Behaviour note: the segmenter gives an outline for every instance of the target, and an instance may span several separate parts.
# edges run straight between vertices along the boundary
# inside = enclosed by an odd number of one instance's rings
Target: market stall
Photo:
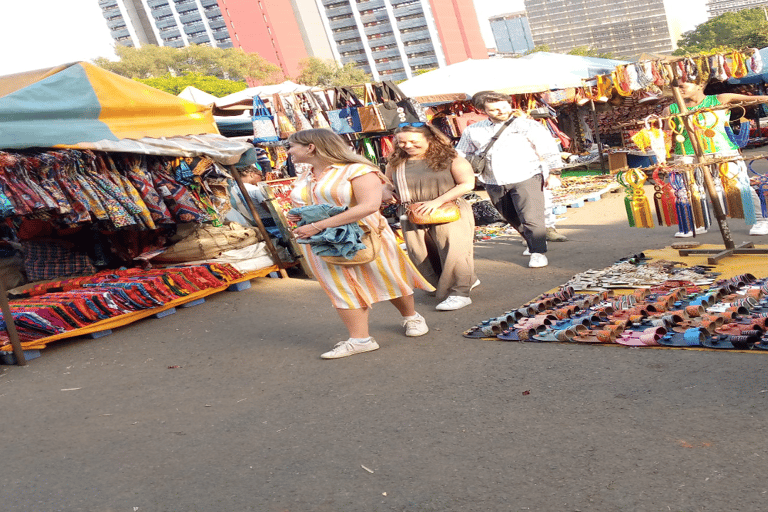
[[[219,136],[210,110],[83,62],[0,78],[0,203],[4,248],[22,247],[24,283],[10,292],[14,298],[4,309],[5,332],[0,332],[0,351],[12,349],[17,362],[24,363],[24,351],[61,338],[97,332],[202,299],[206,295],[275,271],[285,275],[284,265],[262,224],[253,229],[221,224],[222,213],[227,207],[223,181],[230,176],[239,181],[239,173],[232,167],[252,145]],[[234,263],[215,261],[223,252],[261,243],[267,255],[263,268],[242,272]],[[198,247],[188,255],[181,254],[183,245]],[[192,255],[202,255],[203,262],[189,263]]]

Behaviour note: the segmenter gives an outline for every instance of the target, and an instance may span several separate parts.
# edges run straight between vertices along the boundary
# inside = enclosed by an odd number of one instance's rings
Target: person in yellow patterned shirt
[[[328,263],[314,253],[308,244],[299,244],[305,258],[349,332],[349,339],[338,343],[332,350],[321,355],[325,359],[333,359],[378,349],[380,345],[369,335],[368,316],[373,303],[388,300],[399,310],[406,336],[421,336],[429,331],[424,318],[415,311],[413,287],[433,291],[432,285],[422,276],[399,246],[392,231],[379,211],[382,201],[386,177],[365,158],[352,152],[345,140],[330,130],[315,129],[300,131],[290,136],[288,153],[295,163],[307,164],[309,168],[298,175],[291,193],[291,199],[294,207],[318,204],[349,207],[346,211],[328,218],[298,227],[294,231],[294,236],[299,239],[312,237],[327,228],[358,222],[381,233],[381,248],[375,260],[369,263],[351,266],[341,266]],[[300,221],[300,216],[292,215],[288,219],[295,222]]]

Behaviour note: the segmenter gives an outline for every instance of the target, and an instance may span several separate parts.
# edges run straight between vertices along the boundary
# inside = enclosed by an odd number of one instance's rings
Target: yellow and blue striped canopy
[[[0,149],[16,149],[32,147],[75,147],[79,144],[127,139],[156,138],[219,133],[210,108],[196,104],[102,69],[87,62],[79,62],[53,68],[0,77]]]

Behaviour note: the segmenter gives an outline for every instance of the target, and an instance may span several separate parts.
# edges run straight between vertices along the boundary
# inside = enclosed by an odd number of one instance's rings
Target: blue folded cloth
[[[336,257],[341,256],[347,259],[352,259],[356,253],[366,247],[362,242],[363,230],[357,222],[347,224],[326,229],[306,239],[296,239],[300,243],[309,243],[314,254],[321,256],[331,256]],[[301,216],[298,226],[310,224],[339,214],[347,210],[346,206],[336,206],[325,204],[301,206],[290,210],[288,214]]]

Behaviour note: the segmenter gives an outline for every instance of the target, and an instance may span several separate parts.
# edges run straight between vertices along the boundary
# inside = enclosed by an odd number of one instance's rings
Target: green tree
[[[533,48],[525,53],[524,55],[528,55],[539,52],[551,52],[551,47],[547,44],[543,44],[541,45],[537,45]]]
[[[203,75],[199,73],[187,73],[182,76],[172,76],[169,72],[165,76],[141,79],[141,78],[134,79],[149,86],[165,91],[176,96],[187,87],[191,86],[220,98],[221,97],[246,89],[248,85],[244,82],[223,79],[216,77]]]
[[[768,21],[766,21],[765,11],[761,8],[756,8],[725,13],[697,26],[694,30],[685,33],[678,42],[679,47],[673,54],[678,55],[709,53],[731,49],[741,49],[749,47],[762,48],[768,45]]]
[[[315,57],[311,57],[300,61],[300,73],[296,80],[299,83],[304,85],[326,87],[355,85],[372,81],[372,77],[352,63],[348,63],[341,67],[333,61],[325,61]]]
[[[620,59],[616,55],[611,52],[602,52],[599,50],[594,49],[587,46],[577,46],[572,49],[567,53],[570,55],[582,56],[591,57],[595,57],[607,59]]]
[[[193,45],[181,48],[162,46],[146,45],[139,48],[116,46],[115,51],[120,60],[112,61],[102,57],[94,59],[95,65],[129,78],[155,78],[167,75],[180,76],[190,72],[225,79],[238,80],[250,79],[265,84],[279,83],[283,78],[279,68],[259,55],[248,53],[236,48],[223,49],[202,45]]]

